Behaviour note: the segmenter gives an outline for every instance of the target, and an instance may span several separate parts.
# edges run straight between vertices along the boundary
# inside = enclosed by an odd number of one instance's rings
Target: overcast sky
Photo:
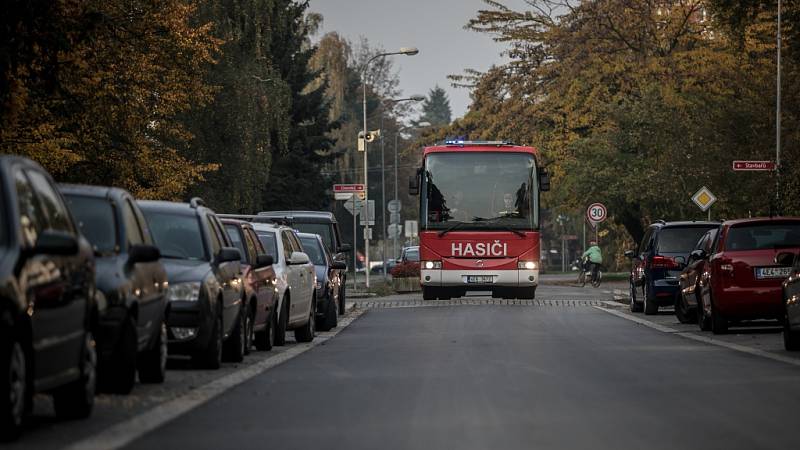
[[[450,85],[447,75],[461,73],[466,67],[483,71],[492,65],[504,62],[500,54],[505,48],[503,44],[496,43],[487,35],[466,30],[462,27],[485,5],[481,0],[310,0],[310,10],[322,14],[324,18],[322,34],[329,31],[336,31],[355,44],[361,36],[365,36],[373,47],[380,46],[388,51],[407,46],[417,47],[421,52],[415,56],[394,56],[395,67],[399,69],[400,85],[404,95],[426,94],[437,84],[447,90],[454,118],[463,116],[470,103],[469,92],[463,88],[455,88]],[[506,4],[513,7],[521,4],[523,0],[506,0]]]

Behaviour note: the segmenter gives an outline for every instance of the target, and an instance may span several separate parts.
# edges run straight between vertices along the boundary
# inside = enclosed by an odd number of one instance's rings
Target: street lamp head
[[[410,56],[415,55],[419,53],[418,49],[414,47],[401,47],[398,53]]]
[[[412,95],[412,96],[408,98],[412,101],[417,101],[415,102],[424,101],[425,99],[425,97],[421,95]]]

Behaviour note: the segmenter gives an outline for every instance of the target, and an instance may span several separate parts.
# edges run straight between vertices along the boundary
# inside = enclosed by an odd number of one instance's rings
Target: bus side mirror
[[[418,169],[416,175],[409,176],[409,195],[419,195],[419,182],[421,169]]]
[[[539,185],[540,191],[545,192],[550,190],[550,180],[549,173],[543,168],[539,168]]]

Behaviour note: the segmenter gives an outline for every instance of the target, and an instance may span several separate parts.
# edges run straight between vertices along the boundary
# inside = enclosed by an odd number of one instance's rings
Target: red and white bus
[[[549,176],[542,166],[537,149],[499,141],[447,141],[442,145],[425,147],[422,166],[410,181],[409,190],[412,195],[420,195],[420,232],[421,282],[424,299],[445,299],[464,296],[467,291],[492,291],[492,297],[533,299],[539,280],[540,256],[540,192],[549,190]]]

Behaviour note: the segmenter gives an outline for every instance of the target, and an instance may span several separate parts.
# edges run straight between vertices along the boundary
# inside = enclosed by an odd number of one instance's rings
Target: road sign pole
[[[353,287],[354,291],[357,291],[357,244],[357,224],[358,214],[356,213],[357,209],[354,208],[353,213]],[[355,204],[355,196],[354,198],[354,206]]]

